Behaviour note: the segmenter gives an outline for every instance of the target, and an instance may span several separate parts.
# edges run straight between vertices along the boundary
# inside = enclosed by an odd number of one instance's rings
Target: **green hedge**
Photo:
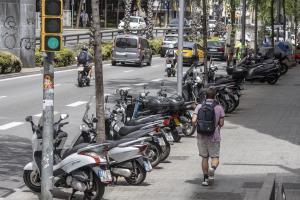
[[[71,50],[67,48],[64,48],[62,51],[56,52],[54,57],[55,67],[62,67],[71,65],[75,63],[76,63],[75,56],[76,56],[74,52],[74,51]],[[41,52],[38,50],[36,50],[35,55],[35,60],[36,66],[42,66],[43,57],[42,56],[42,52]]]
[[[21,60],[16,56],[11,53],[3,51],[0,51],[0,74],[13,73],[20,72],[23,66]]]
[[[160,54],[161,46],[161,45],[163,41],[162,39],[152,39],[154,40],[149,40],[149,44],[152,50],[152,54],[154,55],[156,54]]]

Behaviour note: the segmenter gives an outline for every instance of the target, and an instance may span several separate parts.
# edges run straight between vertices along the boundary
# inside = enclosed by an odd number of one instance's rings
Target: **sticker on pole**
[[[43,100],[43,109],[46,109],[46,107],[52,107],[54,105],[53,100]]]

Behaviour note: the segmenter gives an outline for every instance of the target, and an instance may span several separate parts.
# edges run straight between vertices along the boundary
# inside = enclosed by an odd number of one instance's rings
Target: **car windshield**
[[[130,22],[137,23],[138,23],[138,18],[130,18]]]
[[[178,39],[178,37],[172,36],[166,36],[164,40],[165,41],[177,41]]]
[[[220,47],[223,45],[218,41],[208,41],[208,46],[213,46]]]
[[[140,22],[145,22],[144,18],[140,18]]]
[[[172,21],[171,19],[170,26],[178,26],[179,22],[178,19],[173,19]]]
[[[133,38],[117,38],[116,43],[116,47],[121,48],[137,48],[137,39]]]

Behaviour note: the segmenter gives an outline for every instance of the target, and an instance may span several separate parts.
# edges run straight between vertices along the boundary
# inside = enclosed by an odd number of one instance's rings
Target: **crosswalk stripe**
[[[72,107],[76,107],[87,103],[87,101],[79,101],[72,103],[65,106]]]
[[[25,123],[23,122],[11,122],[0,126],[0,130],[5,130],[15,127],[19,126]]]

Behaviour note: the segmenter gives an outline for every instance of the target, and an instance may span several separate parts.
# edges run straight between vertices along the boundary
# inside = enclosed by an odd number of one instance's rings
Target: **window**
[[[116,43],[116,47],[121,48],[137,48],[137,39],[133,38],[117,38]]]
[[[130,22],[137,23],[139,22],[139,19],[137,18],[132,18],[134,17],[130,18]]]

